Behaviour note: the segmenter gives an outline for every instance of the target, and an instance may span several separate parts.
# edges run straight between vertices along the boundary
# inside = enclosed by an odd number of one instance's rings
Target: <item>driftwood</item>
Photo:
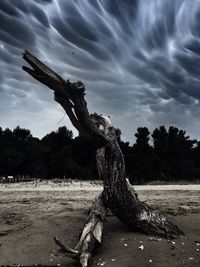
[[[65,80],[55,72],[41,62],[29,52],[25,51],[22,57],[31,65],[32,69],[22,66],[24,70],[37,80],[53,90],[55,96],[55,100],[63,107],[67,114],[73,125],[79,132],[83,136],[95,144],[97,150],[96,153],[97,168],[100,177],[103,181],[103,192],[96,199],[91,207],[89,217],[83,229],[82,234],[78,243],[74,249],[68,247],[59,241],[56,237],[54,238],[56,243],[66,255],[80,262],[81,266],[85,267],[88,266],[94,246],[102,240],[103,223],[106,217],[106,209],[110,209],[120,220],[132,228],[133,230],[142,232],[146,234],[155,234],[169,238],[176,238],[184,234],[176,225],[171,222],[161,213],[138,199],[137,193],[126,177],[124,158],[119,146],[115,128],[111,124],[109,117],[96,114],[89,114],[86,102],[84,98],[85,92],[85,85],[80,81],[72,83],[68,80]]]

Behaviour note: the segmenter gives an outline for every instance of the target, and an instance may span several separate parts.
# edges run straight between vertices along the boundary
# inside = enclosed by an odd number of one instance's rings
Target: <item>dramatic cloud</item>
[[[34,80],[20,69],[24,63],[20,55],[24,49],[28,49],[39,57],[63,76],[74,81],[81,79],[86,84],[88,105],[91,112],[98,112],[110,115],[115,126],[122,129],[124,139],[132,142],[134,133],[139,126],[147,126],[151,130],[161,125],[174,125],[184,129],[193,137],[199,139],[200,133],[199,121],[200,113],[200,0],[174,0],[105,0],[76,0],[72,1],[60,0],[0,0],[0,58],[1,62],[0,81],[0,126],[12,128],[19,124],[20,126],[30,128],[34,134],[40,137],[65,123],[69,129],[73,129],[66,116],[60,124],[64,112],[53,100],[51,92]]]

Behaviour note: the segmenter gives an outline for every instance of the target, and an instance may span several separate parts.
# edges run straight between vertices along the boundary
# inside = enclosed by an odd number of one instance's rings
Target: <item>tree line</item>
[[[32,136],[30,130],[21,128],[18,126],[13,130],[6,128],[4,131],[0,126],[0,176],[17,175],[28,175],[32,177],[43,178],[55,178],[98,179],[95,157],[95,147],[89,142],[80,136],[74,138],[72,131],[68,130],[65,126],[59,127],[57,131],[53,131],[40,139]],[[147,127],[139,127],[135,135],[135,143],[132,145],[128,142],[121,141],[121,131],[117,129],[119,144],[124,155],[127,174],[131,183],[143,183],[158,180],[170,181],[185,180],[195,180],[200,179],[200,141],[190,139],[186,132],[176,127],[171,126],[167,129],[164,125],[154,130],[151,135]]]

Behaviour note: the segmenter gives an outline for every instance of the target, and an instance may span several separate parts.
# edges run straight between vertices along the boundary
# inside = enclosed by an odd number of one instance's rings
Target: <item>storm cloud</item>
[[[193,137],[199,139],[200,133],[199,121],[200,113],[200,1],[174,0],[106,0],[76,0],[72,1],[58,0],[0,0],[0,7],[0,121],[0,126],[13,128],[18,125],[31,129],[34,135],[41,137],[48,132],[57,128],[65,123],[69,129],[73,129],[67,117],[59,124],[64,112],[54,101],[50,91],[23,72],[21,67],[24,63],[21,57],[21,52],[25,49],[29,50],[66,78],[72,81],[81,80],[87,85],[86,98],[90,112],[97,112],[110,115],[114,125],[122,130],[123,138],[132,142],[137,126],[147,126],[151,130],[161,125],[174,125],[184,129]]]

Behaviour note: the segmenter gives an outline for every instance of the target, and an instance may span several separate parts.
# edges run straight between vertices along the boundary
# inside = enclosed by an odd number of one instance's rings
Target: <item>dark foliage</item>
[[[65,127],[61,127],[56,131],[54,131],[40,139],[33,137],[30,131],[17,126],[13,131],[9,129],[3,130],[0,126],[0,176],[15,175],[28,175],[32,177],[49,178],[66,178],[89,179],[98,179],[95,160],[95,149],[93,145],[80,136],[73,138],[73,133]],[[121,130],[116,130],[120,146],[124,155],[127,172],[127,175],[132,183],[143,183],[155,180],[173,181],[180,180],[195,180],[200,179],[200,142],[191,139],[184,131],[172,126],[166,129],[163,125],[153,131],[152,136],[146,127],[139,127],[135,134],[136,140],[135,144],[131,146],[128,142],[121,141]]]

